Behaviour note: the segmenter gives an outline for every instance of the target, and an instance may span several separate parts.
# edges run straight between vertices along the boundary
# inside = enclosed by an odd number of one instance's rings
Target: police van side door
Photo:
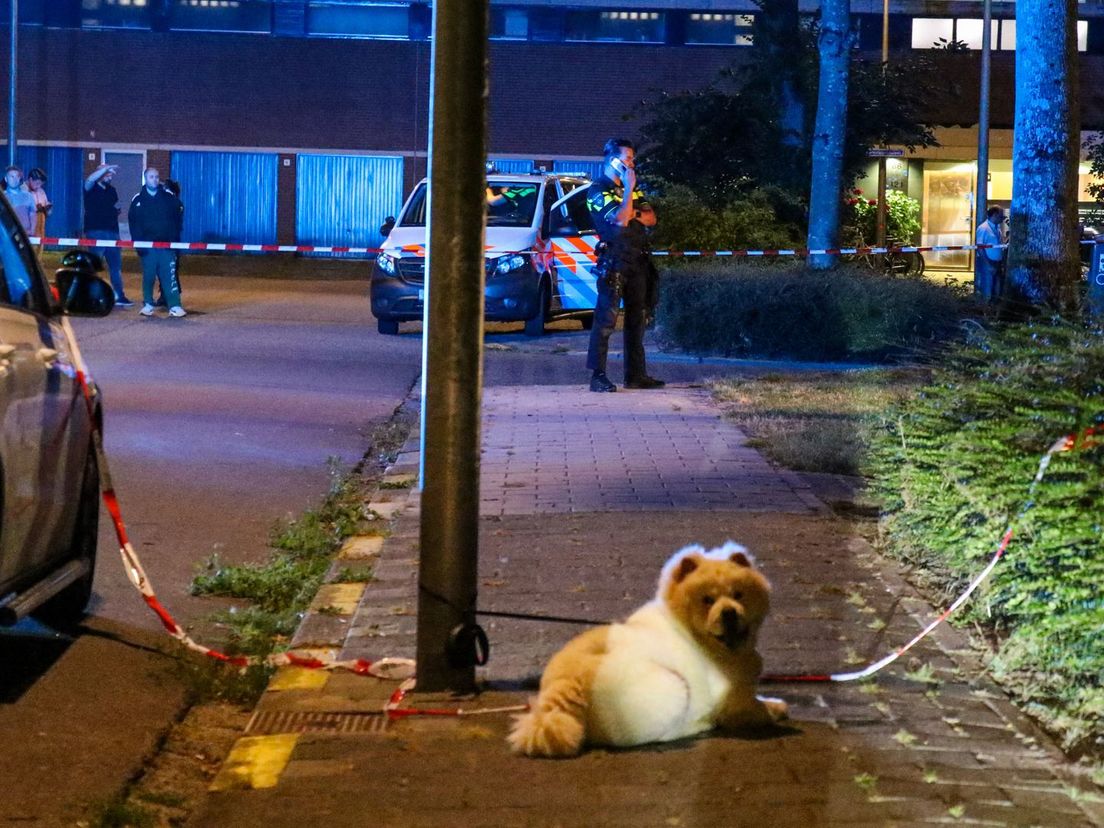
[[[554,204],[550,211],[550,245],[564,309],[594,309],[597,297],[596,279],[594,272],[596,261],[595,250],[599,241],[586,201],[587,186],[581,186],[573,190]]]

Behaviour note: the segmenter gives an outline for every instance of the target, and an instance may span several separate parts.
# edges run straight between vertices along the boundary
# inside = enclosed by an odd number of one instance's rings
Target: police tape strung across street
[[[166,249],[195,252],[302,253],[337,253],[370,254],[385,252],[407,254],[412,257],[422,258],[426,255],[424,245],[409,245],[397,250],[385,250],[379,247],[357,246],[280,245],[266,244],[108,240],[72,237],[29,237],[30,244],[63,247],[87,247],[143,250],[148,249]],[[1008,245],[975,244],[969,245],[906,246],[886,247],[852,247],[821,249],[776,249],[686,250],[660,249],[649,251],[654,256],[675,258],[684,257],[805,257],[813,255],[857,255],[963,251],[1007,248]],[[519,250],[490,250],[497,255],[538,255],[552,251]],[[555,255],[593,257],[593,251],[570,251],[556,250]],[[1098,244],[1088,239],[1081,244]]]
[[[373,662],[366,659],[344,660],[318,658],[287,651],[261,658],[227,654],[201,644],[191,638],[159,600],[137,554],[131,545],[111,477],[100,428],[94,415],[96,391],[67,317],[62,322],[83,396],[93,427],[93,443],[101,480],[102,499],[112,520],[127,577],[169,634],[188,649],[218,661],[240,668],[257,665],[286,666],[332,671],[347,671],[355,674],[403,681],[380,712],[392,718],[408,716],[467,716],[522,711],[526,705],[483,709],[434,709],[401,707],[405,697],[414,686],[414,661],[406,658],[383,658]],[[1035,494],[1056,454],[1101,444],[1104,426],[1098,425],[1058,438],[1042,456],[1022,506],[1009,523],[989,561],[952,604],[936,617],[906,644],[860,670],[842,673],[768,674],[761,677],[763,682],[847,682],[869,678],[894,662],[928,636],[962,606],[989,576],[1006,553],[1020,522],[1035,505]],[[572,621],[577,619],[544,619],[530,615],[529,620]]]

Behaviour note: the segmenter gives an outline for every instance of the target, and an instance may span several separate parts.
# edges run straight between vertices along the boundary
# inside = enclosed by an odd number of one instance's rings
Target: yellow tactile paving
[[[381,485],[392,488],[404,488],[413,486],[417,479],[417,475],[412,473],[394,473],[385,475],[380,481]]]
[[[280,734],[267,736],[242,737],[236,743],[210,786],[209,791],[220,791],[271,788],[276,786],[280,776],[286,767],[298,740],[298,734]]]
[[[369,510],[373,511],[382,518],[389,519],[394,516],[397,511],[401,510],[404,504],[400,502],[379,502],[373,501],[368,506]]]
[[[293,666],[285,666],[278,669],[266,688],[271,691],[308,690],[319,690],[325,687],[329,678],[329,672],[319,669],[310,669]]]
[[[384,539],[382,536],[366,535],[350,537],[346,540],[338,554],[339,558],[347,560],[360,560],[380,555]]]
[[[320,588],[311,604],[310,609],[316,612],[324,609],[344,615],[350,615],[354,613],[361,599],[365,587],[365,583],[348,583],[346,584],[325,584]]]

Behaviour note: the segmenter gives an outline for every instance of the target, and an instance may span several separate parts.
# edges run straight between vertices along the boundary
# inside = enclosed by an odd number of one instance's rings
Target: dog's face
[[[724,547],[707,552],[699,547],[686,549],[676,554],[664,569],[660,587],[661,596],[673,613],[707,649],[722,657],[736,654],[755,647],[757,633],[769,609],[769,584],[754,566],[752,559],[743,548],[735,544],[728,544]]]

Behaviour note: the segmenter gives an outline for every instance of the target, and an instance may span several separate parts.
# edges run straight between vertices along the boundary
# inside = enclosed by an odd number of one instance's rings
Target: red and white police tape
[[[62,321],[90,419],[93,423],[93,441],[101,479],[102,498],[114,525],[124,567],[129,580],[169,634],[188,649],[222,662],[242,668],[254,665],[287,666],[325,670],[345,670],[356,674],[403,681],[381,711],[389,717],[483,715],[524,710],[526,705],[469,710],[449,709],[403,708],[401,704],[414,685],[414,661],[403,658],[340,660],[301,655],[288,651],[261,658],[229,655],[195,642],[160,602],[129,540],[111,477],[100,429],[94,416],[96,391],[67,318]],[[848,682],[871,677],[898,659],[929,635],[963,605],[988,577],[1005,554],[1020,521],[1035,506],[1035,493],[1056,454],[1100,444],[1099,436],[1104,434],[1104,426],[1091,426],[1056,440],[1041,457],[1023,505],[1009,523],[990,560],[953,603],[903,646],[858,671],[820,674],[768,674],[761,677],[763,682]]]
[[[1098,444],[1097,435],[1104,435],[1104,426],[1092,426],[1084,429],[1078,433],[1065,436],[1055,441],[1042,456],[1023,505],[1009,523],[988,563],[949,607],[937,616],[912,639],[900,648],[860,670],[846,673],[822,674],[768,674],[761,677],[762,682],[847,682],[868,678],[891,664],[911,649],[960,608],[988,577],[1006,552],[1018,524],[1035,504],[1035,492],[1043,479],[1055,454]]]
[[[180,251],[205,252],[314,253],[341,253],[368,254],[384,252],[382,248],[363,246],[278,245],[266,244],[187,242],[164,242],[94,239],[70,237],[30,237],[31,244],[65,247],[84,247],[130,249],[168,249]],[[1004,249],[1007,245],[976,244],[972,245],[901,246],[895,247],[847,247],[823,249],[808,249],[804,248],[784,249],[680,250],[661,249],[650,251],[654,256],[675,258],[684,257],[803,257],[811,255],[856,255],[961,251],[997,248]],[[387,251],[393,253],[406,253],[413,257],[425,257],[424,245],[413,245]],[[532,250],[516,251],[488,251],[503,255],[531,254]],[[556,251],[561,255],[587,256],[585,251]],[[1081,244],[1095,244],[1092,240]]]

